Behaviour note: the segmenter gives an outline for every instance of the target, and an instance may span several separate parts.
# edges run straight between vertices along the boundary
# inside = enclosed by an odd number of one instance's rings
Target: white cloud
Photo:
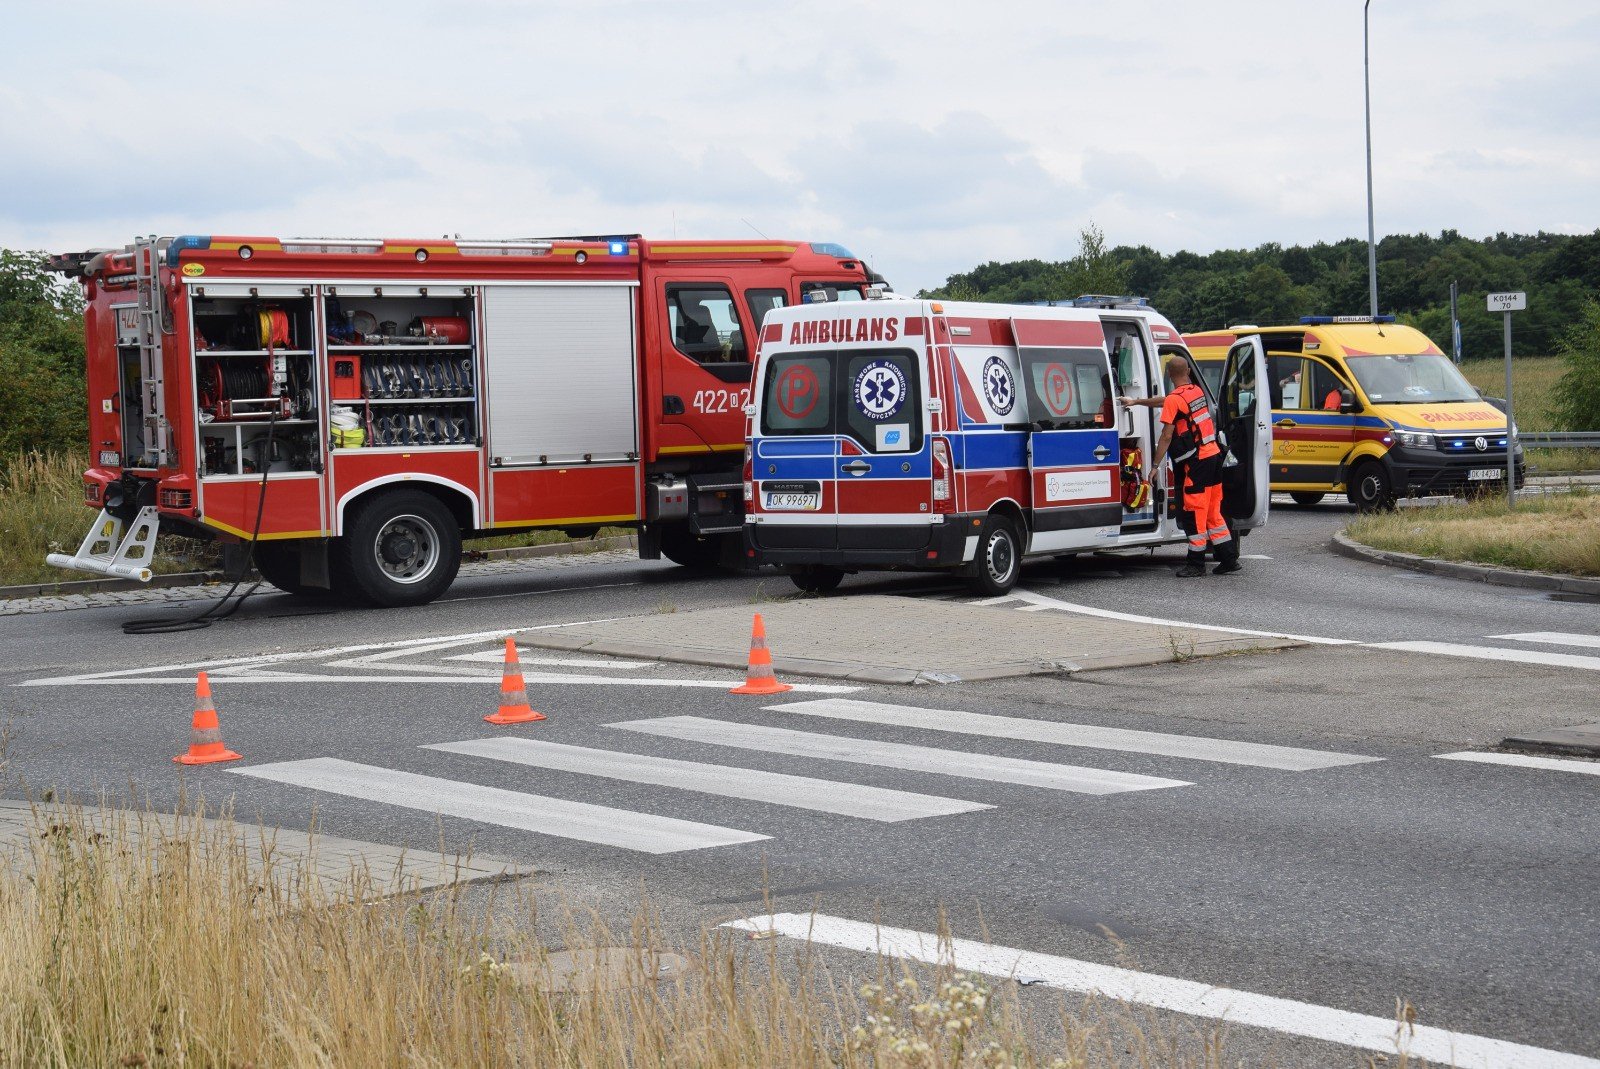
[[[1365,232],[1360,3],[1149,0],[994,4],[818,1],[800,6],[742,0],[595,0],[229,4],[177,0],[161,6],[31,5],[8,15],[8,62],[0,71],[0,245],[55,248],[123,242],[137,232],[205,232],[517,235],[609,231],[825,239],[848,245],[908,291],[992,258],[1070,256],[1081,226],[1094,219],[1112,241],[1170,251],[1337,239]],[[1489,0],[1377,0],[1372,14],[1375,181],[1379,232],[1592,229],[1599,226],[1600,16],[1578,0],[1522,7],[1511,16]]]

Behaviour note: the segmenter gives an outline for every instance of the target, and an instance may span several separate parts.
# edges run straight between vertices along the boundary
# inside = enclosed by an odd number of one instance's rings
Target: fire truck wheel
[[[797,567],[789,573],[792,581],[797,588],[803,592],[817,594],[830,592],[838,588],[844,576],[843,569],[814,565]]]
[[[1296,504],[1303,506],[1314,506],[1323,500],[1325,494],[1321,492],[1298,491],[1289,493],[1291,498]]]
[[[347,523],[345,536],[338,541],[338,563],[353,595],[369,603],[387,607],[423,604],[439,596],[455,578],[462,557],[459,524],[444,505],[427,493],[407,490],[386,493],[359,505]]]
[[[722,561],[725,547],[724,539],[718,536],[698,537],[685,525],[663,527],[660,538],[661,553],[670,560],[686,568],[709,571],[717,568]]]
[[[1362,512],[1388,511],[1395,506],[1395,497],[1388,474],[1380,463],[1368,460],[1358,464],[1350,476],[1348,494],[1349,502]]]
[[[294,595],[311,598],[329,596],[332,591],[318,587],[307,586],[300,581],[301,569],[299,551],[295,547],[272,542],[259,542],[253,549],[253,561],[255,568],[266,581],[280,590]]]
[[[991,513],[986,519],[980,532],[978,550],[967,577],[968,586],[976,593],[987,596],[996,596],[1007,593],[1015,584],[1019,575],[1021,558],[1020,543],[1014,524],[1003,516]]]

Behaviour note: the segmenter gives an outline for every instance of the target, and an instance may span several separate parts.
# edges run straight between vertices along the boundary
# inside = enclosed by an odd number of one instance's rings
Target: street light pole
[[[1378,297],[1374,216],[1373,205],[1372,150],[1370,91],[1370,70],[1368,12],[1371,0],[1365,0],[1363,10],[1364,76],[1366,143],[1366,169],[1369,242],[1369,275],[1370,313],[1374,318],[1379,314]]]

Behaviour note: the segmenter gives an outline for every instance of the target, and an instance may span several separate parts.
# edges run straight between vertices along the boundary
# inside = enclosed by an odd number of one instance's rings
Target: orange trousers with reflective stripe
[[[1183,506],[1193,517],[1193,530],[1188,539],[1190,553],[1204,554],[1208,544],[1215,546],[1228,542],[1231,536],[1222,512],[1223,489],[1220,482],[1204,488],[1196,488],[1186,480],[1183,496]]]

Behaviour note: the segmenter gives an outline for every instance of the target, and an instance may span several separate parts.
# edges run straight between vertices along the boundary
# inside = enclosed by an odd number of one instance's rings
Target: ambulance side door
[[[1221,380],[1216,410],[1218,428],[1225,435],[1231,452],[1238,463],[1223,470],[1224,513],[1238,529],[1248,529],[1266,523],[1270,500],[1270,466],[1272,458],[1272,429],[1269,399],[1262,394],[1268,382],[1267,357],[1262,339],[1258,334],[1240,338],[1230,349]]]
[[[1012,322],[1031,423],[1028,448],[1028,462],[1032,509],[1030,550],[1038,552],[1103,544],[1119,532],[1123,514],[1120,492],[1118,422],[1109,358],[1099,323]]]

